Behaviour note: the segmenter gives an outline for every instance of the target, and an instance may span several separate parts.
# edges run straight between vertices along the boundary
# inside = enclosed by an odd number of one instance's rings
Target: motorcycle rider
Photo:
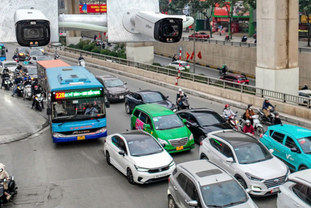
[[[226,104],[224,109],[223,110],[223,116],[226,117],[236,116],[236,114],[230,109],[230,105],[228,104]]]
[[[250,120],[246,120],[245,124],[246,122],[246,124],[243,129],[243,132],[246,133],[250,133],[254,135],[255,135],[255,131],[254,128],[251,123]]]
[[[54,55],[54,60],[55,60],[59,59],[59,55],[56,49]]]
[[[1,75],[2,81],[1,88],[0,88],[1,90],[4,84],[5,79],[6,77],[10,77],[10,74],[9,76],[8,71],[4,70],[3,71],[2,77]]]
[[[253,120],[252,116],[257,115],[252,108],[252,104],[249,104],[247,109],[245,113],[245,118],[246,120],[250,120],[251,124],[252,126],[253,124]]]
[[[17,53],[15,53],[12,58],[13,60],[17,60],[16,59],[18,60],[19,57]]]
[[[271,115],[270,111],[270,108],[274,108],[272,109],[276,108],[269,102],[269,98],[265,98],[265,100],[264,100],[262,109],[264,114],[265,114],[266,118],[270,120],[270,113]]]
[[[303,88],[300,90],[308,90],[308,87],[306,83]]]
[[[23,81],[24,86],[32,84],[31,83],[31,78],[29,74],[27,73],[26,72],[24,79],[24,83]]]
[[[281,124],[282,126],[282,122],[280,118],[279,117],[279,113],[275,112],[275,116],[272,120],[272,125],[276,125]]]
[[[174,54],[173,59],[172,57],[172,62],[177,61],[178,60],[177,55],[178,54]]]
[[[9,73],[9,70],[6,66],[3,70],[3,74],[5,72]]]
[[[9,179],[9,174],[6,172],[4,168],[5,166],[4,164],[0,163],[0,179],[5,179],[9,180],[10,178]],[[1,183],[3,185],[4,189],[4,190],[8,190],[8,182],[6,181]],[[6,195],[6,199],[9,200],[10,200],[11,196],[9,193],[5,192],[3,193]]]
[[[188,96],[181,90],[183,89],[179,89],[177,95],[176,100],[177,106],[178,104],[181,108],[182,106],[182,98],[184,97],[188,98]]]
[[[226,64],[223,64],[222,68],[219,70],[221,70],[221,74],[222,72],[225,76],[228,70],[228,68]]]
[[[23,80],[20,76],[19,74],[20,73],[16,74],[16,77],[13,83],[14,85],[14,87],[13,94],[10,96],[14,97],[15,93],[16,93],[17,87],[20,82],[23,82]]]
[[[33,97],[34,99],[35,95],[40,94],[42,94],[42,91],[40,90],[38,85],[35,85],[34,88]],[[35,105],[36,101],[37,100],[33,99],[32,108],[30,109],[33,109],[34,105]],[[44,109],[44,105],[42,101],[41,103],[42,107],[42,109]]]

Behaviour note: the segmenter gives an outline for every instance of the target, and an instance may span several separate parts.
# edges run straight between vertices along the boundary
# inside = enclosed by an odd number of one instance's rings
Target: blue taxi
[[[268,129],[265,133],[259,140],[269,149],[273,149],[274,150],[273,154],[280,159],[286,164],[288,165],[291,170],[296,171],[311,168],[311,130],[300,127],[293,125],[283,124],[285,125],[276,125],[268,127]]]

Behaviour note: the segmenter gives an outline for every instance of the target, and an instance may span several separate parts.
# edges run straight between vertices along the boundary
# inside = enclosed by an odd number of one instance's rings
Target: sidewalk
[[[3,144],[11,142],[20,140],[26,138],[47,126],[47,119],[43,117],[43,110],[42,113],[31,109],[31,101],[25,100],[25,101],[20,97],[14,96],[16,97],[11,96],[13,90],[7,91],[3,90],[5,89],[0,89],[0,104],[1,102],[0,109],[0,144]]]

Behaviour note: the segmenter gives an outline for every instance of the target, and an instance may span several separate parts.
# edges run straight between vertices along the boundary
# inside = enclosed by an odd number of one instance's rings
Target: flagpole
[[[195,61],[196,57],[195,48],[195,43],[196,39],[195,34],[196,31],[195,30],[196,19],[195,6],[195,0],[193,5],[194,19],[194,28],[193,26],[194,30],[194,31],[193,35],[194,33],[193,41],[194,39],[193,44],[194,56],[193,69],[195,75]]]

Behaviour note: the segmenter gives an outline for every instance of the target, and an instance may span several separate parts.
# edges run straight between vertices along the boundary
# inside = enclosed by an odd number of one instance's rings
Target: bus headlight
[[[65,137],[65,135],[55,132],[53,133],[53,137],[58,138]]]
[[[106,127],[105,127],[103,128],[102,128],[98,130],[95,132],[96,134],[106,132]]]

